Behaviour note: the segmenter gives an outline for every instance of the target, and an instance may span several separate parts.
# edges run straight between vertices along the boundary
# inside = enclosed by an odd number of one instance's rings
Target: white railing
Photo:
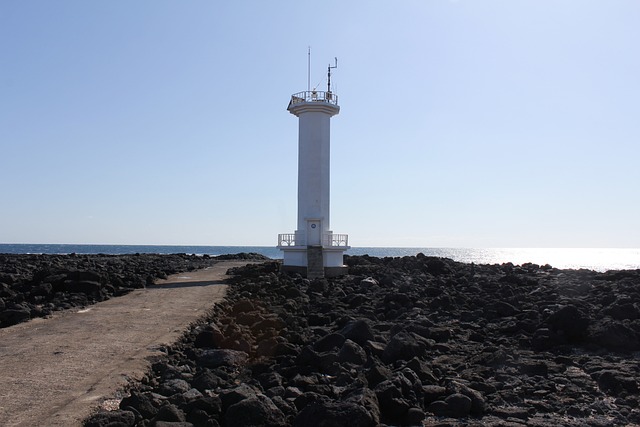
[[[346,234],[325,233],[322,240],[323,247],[348,247],[348,235]],[[296,233],[278,234],[278,247],[306,246],[306,242],[301,235],[296,239]]]
[[[294,104],[306,102],[327,102],[334,105],[338,105],[338,97],[334,93],[325,91],[318,91],[315,90],[311,91],[305,91],[297,93],[292,95],[290,104]]]
[[[279,234],[278,237],[278,246],[296,246],[295,242],[296,244],[295,234],[291,233],[287,234]]]
[[[334,234],[332,233],[327,236],[331,239],[330,240],[328,245],[331,246],[348,246],[348,235],[346,234]]]

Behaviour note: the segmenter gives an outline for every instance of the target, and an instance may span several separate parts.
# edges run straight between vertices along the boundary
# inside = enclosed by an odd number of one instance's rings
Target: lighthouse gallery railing
[[[323,246],[328,247],[348,247],[348,234],[342,234],[326,233],[323,237]],[[306,246],[306,241],[301,241],[301,238],[296,239],[296,233],[289,233],[285,234],[278,234],[278,247]]]
[[[334,105],[338,105],[338,97],[334,93],[325,91],[304,91],[292,95],[290,104],[294,104],[306,102],[327,102]]]

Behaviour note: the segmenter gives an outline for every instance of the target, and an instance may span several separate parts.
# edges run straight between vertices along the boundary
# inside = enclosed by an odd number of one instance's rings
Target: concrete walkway
[[[153,358],[162,354],[160,347],[176,341],[192,322],[203,316],[213,305],[224,297],[227,288],[222,282],[229,268],[246,264],[248,262],[226,261],[204,270],[174,275],[147,288],[134,291],[127,295],[99,303],[82,310],[76,309],[58,313],[47,319],[39,319],[0,330],[0,426],[78,426],[106,398],[112,395],[129,381],[141,379]]]

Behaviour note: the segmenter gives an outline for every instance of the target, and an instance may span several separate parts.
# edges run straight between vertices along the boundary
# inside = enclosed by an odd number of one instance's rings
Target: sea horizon
[[[367,255],[377,257],[391,257],[414,256],[420,253],[426,255],[453,259],[454,261],[481,264],[496,264],[511,263],[515,265],[530,263],[541,265],[547,264],[559,269],[586,269],[598,271],[640,269],[640,248],[439,248],[417,247],[352,247],[346,251],[346,255]],[[0,243],[0,254],[92,254],[121,255],[141,253],[167,254],[176,253],[216,256],[246,252],[258,253],[272,259],[283,259],[282,252],[276,246],[168,245],[147,245],[79,244],[24,244]]]

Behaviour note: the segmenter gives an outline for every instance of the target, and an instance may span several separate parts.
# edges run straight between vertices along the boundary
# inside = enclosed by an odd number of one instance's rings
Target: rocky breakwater
[[[214,257],[179,254],[167,255],[146,254],[124,255],[28,255],[0,254],[0,327],[6,327],[38,317],[45,317],[54,311],[85,306],[113,297],[123,295],[137,288],[142,288],[160,278],[165,278],[171,274],[204,268],[216,262],[220,258]],[[241,259],[265,259],[261,255],[254,254],[229,255]]]
[[[181,342],[168,349],[165,359],[157,361],[145,381],[133,385],[116,411],[97,413],[85,426],[121,425],[126,426],[335,426],[418,425],[441,426],[606,426],[640,425],[640,270],[605,272],[564,270],[530,264],[474,265],[420,255],[401,258],[346,257],[351,274],[340,278],[314,281],[278,273],[276,262],[237,268],[226,301],[216,307],[209,319],[191,328]]]

